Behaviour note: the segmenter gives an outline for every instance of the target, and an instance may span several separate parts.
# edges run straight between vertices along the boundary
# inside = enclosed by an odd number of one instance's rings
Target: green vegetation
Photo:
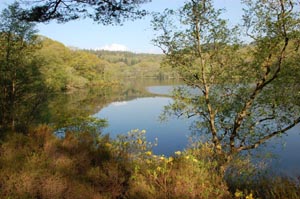
[[[168,78],[173,78],[173,73],[165,69],[160,69],[159,62],[163,56],[155,55],[137,54],[126,52],[119,52],[89,51],[75,49],[71,49],[58,42],[45,37],[36,35],[37,31],[34,23],[19,20],[18,15],[23,12],[18,3],[15,3],[3,11],[1,17],[1,47],[0,51],[1,73],[1,90],[0,97],[1,103],[0,124],[1,134],[8,130],[25,132],[29,126],[33,125],[39,122],[53,122],[53,118],[58,115],[54,111],[58,111],[61,115],[56,121],[63,121],[73,120],[75,116],[80,118],[88,115],[79,115],[82,111],[76,114],[64,111],[69,107],[62,107],[59,111],[52,102],[47,103],[51,96],[57,98],[57,94],[63,91],[74,91],[84,88],[88,90],[92,87],[102,88],[104,91],[98,94],[109,93],[110,87],[122,83],[124,79],[136,77],[145,78],[147,77],[163,79]],[[47,114],[48,107],[50,109]]]
[[[43,80],[43,75],[41,74],[40,67],[41,59],[35,55],[35,53],[39,47],[39,44],[35,32],[34,24],[21,21],[16,18],[16,17],[21,10],[18,3],[16,3],[3,10],[0,16],[0,47],[1,45],[0,52],[0,138],[3,136],[5,131],[26,131],[29,124],[33,124],[38,116],[43,106],[49,95],[48,89]]]
[[[0,18],[0,185],[0,197],[22,199],[49,198],[92,198],[201,198],[205,199],[216,198],[252,199],[257,198],[300,198],[300,181],[293,178],[278,177],[251,162],[249,158],[241,153],[255,148],[275,136],[279,136],[300,123],[299,62],[300,21],[299,10],[294,10],[299,5],[299,1],[271,0],[267,1],[245,0],[245,12],[243,29],[229,28],[225,20],[221,19],[221,10],[215,10],[211,0],[188,0],[179,11],[167,10],[163,13],[154,15],[153,27],[160,33],[154,42],[164,50],[166,56],[118,52],[73,50],[56,41],[36,35],[35,24],[21,19],[41,21],[56,19],[62,22],[80,17],[88,11],[85,6],[89,6],[97,11],[93,17],[103,23],[120,22],[120,16],[127,18],[143,16],[144,12],[131,13],[140,4],[148,1],[123,1],[119,7],[112,1],[82,1],[77,6],[76,1],[61,1],[48,1],[44,4],[38,4],[30,10],[22,10],[17,2],[2,11]],[[121,92],[125,99],[146,95],[142,90],[123,87],[116,91],[112,85],[115,81],[143,78],[169,79],[178,78],[177,73],[187,86],[195,88],[193,92],[184,88],[180,88],[174,92],[174,103],[166,108],[165,115],[174,114],[178,116],[199,117],[195,127],[199,132],[207,134],[210,140],[206,143],[194,143],[185,151],[176,151],[174,156],[154,155],[152,149],[156,143],[148,143],[145,138],[145,131],[134,130],[113,140],[107,135],[100,134],[107,123],[88,116],[116,98],[115,92]],[[239,40],[239,32],[244,31],[254,42],[246,45]],[[72,95],[55,95],[62,91],[73,91]],[[42,121],[51,124],[34,128]],[[77,91],[83,88],[87,89],[79,95]],[[78,108],[87,103],[91,107]],[[162,60],[165,67],[159,68]],[[51,102],[52,95],[58,98]],[[98,89],[89,89],[95,85]],[[115,15],[118,10],[120,15]]]
[[[47,199],[64,198],[68,199],[117,198],[143,198],[147,199],[188,198],[208,199],[215,198],[251,199],[256,198],[291,198],[295,199],[299,198],[300,191],[299,182],[289,179],[264,175],[257,176],[236,175],[241,172],[247,172],[251,174],[244,166],[251,167],[250,162],[240,162],[238,167],[232,168],[232,174],[227,176],[227,181],[224,180],[224,174],[218,172],[217,163],[212,159],[214,152],[212,146],[206,144],[183,152],[177,151],[173,157],[158,156],[153,154],[150,148],[154,145],[145,141],[145,131],[134,130],[114,140],[110,140],[108,136],[101,136],[91,129],[87,131],[78,128],[79,131],[67,132],[63,138],[57,138],[50,129],[44,125],[34,130],[30,131],[28,135],[18,134],[10,134],[1,145],[0,168],[0,198],[27,199],[40,198]]]
[[[121,83],[123,80],[135,78],[143,79],[144,78],[167,79],[171,79],[178,78],[175,72],[172,72],[171,67],[160,67],[160,63],[164,55],[146,54],[137,54],[129,52],[121,52],[99,51],[87,50],[71,49],[58,42],[42,36],[39,37],[41,48],[36,52],[36,56],[42,61],[40,65],[40,71],[44,77],[46,85],[54,91],[67,91],[96,86],[106,86],[115,83]]]
[[[96,56],[92,54],[78,50],[72,50],[66,47],[60,43],[44,37],[39,36],[39,39],[42,47],[36,53],[38,57],[42,60],[40,72],[44,75],[45,81],[48,87],[55,91],[61,91],[72,90],[81,88],[85,88],[88,86],[99,85],[104,84],[103,79],[105,66],[107,63]]]
[[[107,79],[118,79],[123,78],[121,79],[139,78],[143,79],[144,78],[168,79],[178,78],[178,74],[172,71],[171,67],[161,67],[161,62],[164,56],[157,54],[146,54],[127,52],[113,52],[100,50],[94,51],[90,50],[89,52],[95,54],[100,58],[108,62],[105,72]]]
[[[206,134],[213,145],[216,154],[220,160],[221,168],[225,170],[227,164],[243,151],[254,149],[273,137],[282,135],[300,122],[300,108],[299,103],[300,99],[299,86],[299,46],[300,34],[299,30],[300,18],[297,1],[274,0],[266,1],[251,0],[243,1],[245,7],[242,27],[233,27],[227,26],[227,21],[221,18],[222,11],[214,8],[212,0],[192,0],[187,2],[177,11],[167,10],[163,13],[154,16],[153,25],[158,34],[154,42],[163,49],[166,55],[163,63],[170,66],[179,73],[185,84],[196,89],[192,92],[184,87],[174,91],[175,102],[166,108],[164,116],[173,115],[199,118],[195,128],[200,134]],[[250,45],[243,44],[240,34],[245,34],[253,41]]]

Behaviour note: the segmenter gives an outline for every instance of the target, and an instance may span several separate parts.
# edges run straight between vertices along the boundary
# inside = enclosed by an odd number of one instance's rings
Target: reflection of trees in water
[[[47,117],[41,118],[43,122],[47,121],[46,122],[58,127],[62,127],[71,120],[73,120],[76,118],[82,118],[87,117],[96,113],[100,111],[104,107],[113,102],[118,101],[126,101],[141,97],[147,97],[155,95],[147,92],[146,87],[154,85],[168,85],[176,82],[154,80],[152,79],[147,80],[124,80],[124,83],[117,85],[106,87],[100,87],[102,88],[95,87],[87,89],[83,89],[75,91],[71,93],[60,93],[56,94],[54,98],[49,101],[48,110],[45,110],[44,116]]]

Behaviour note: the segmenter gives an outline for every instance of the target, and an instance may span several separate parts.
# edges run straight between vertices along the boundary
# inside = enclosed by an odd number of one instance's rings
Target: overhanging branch
[[[272,133],[268,135],[263,137],[253,144],[246,146],[241,147],[236,150],[239,151],[253,149],[257,148],[257,147],[271,138],[277,135],[279,135],[283,133],[284,133],[289,130],[295,126],[299,123],[300,123],[300,117],[298,117],[293,123],[286,127],[280,130],[276,131],[275,131]]]

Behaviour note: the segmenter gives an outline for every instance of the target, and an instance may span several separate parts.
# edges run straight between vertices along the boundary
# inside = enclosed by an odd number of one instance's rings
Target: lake
[[[134,92],[134,90],[124,98],[124,96],[120,96],[103,106],[98,112],[92,115],[98,118],[106,118],[110,126],[104,129],[104,133],[109,133],[112,138],[116,137],[119,134],[125,134],[131,130],[134,129],[146,130],[147,141],[153,142],[158,137],[158,146],[154,147],[153,152],[157,154],[171,155],[178,150],[183,150],[188,146],[191,133],[189,128],[193,119],[171,118],[165,122],[161,122],[159,118],[165,106],[171,103],[172,99],[168,96],[172,90],[173,86],[179,82],[157,82],[152,80],[152,82],[142,82],[144,83],[135,82],[142,89],[138,92]],[[299,155],[300,147],[300,126],[298,125],[289,131],[288,136],[284,136],[281,138],[275,138],[269,141],[264,148],[260,147],[259,151],[268,152],[272,152],[277,157],[271,160],[271,166],[277,171],[284,174],[296,175],[300,175],[300,153]],[[133,97],[132,93],[140,93],[134,97]],[[286,146],[282,146],[284,142]]]

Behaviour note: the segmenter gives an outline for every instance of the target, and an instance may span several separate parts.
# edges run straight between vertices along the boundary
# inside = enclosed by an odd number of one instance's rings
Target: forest
[[[39,58],[43,61],[40,70],[44,77],[47,86],[55,91],[70,91],[76,89],[80,89],[95,86],[99,86],[107,84],[110,82],[120,83],[115,81],[128,78],[146,78],[165,79],[178,78],[174,72],[169,68],[161,68],[160,65],[163,55],[149,54],[138,54],[130,52],[123,52],[76,49],[69,48],[58,42],[42,36],[39,36],[38,40],[39,40],[41,46],[36,53]]]
[[[141,9],[140,5],[151,2],[146,0],[130,1],[75,1],[31,1],[32,8],[16,2],[1,11],[0,22],[0,198],[29,199],[124,198],[204,198],[245,199],[300,198],[299,176],[282,176],[251,161],[251,151],[275,137],[280,137],[300,123],[300,72],[299,67],[300,25],[299,2],[292,0],[243,1],[245,6],[242,27],[230,27],[221,16],[222,11],[215,8],[212,0],[187,0],[179,10],[166,9],[163,13],[152,13],[152,27],[157,33],[153,41],[165,54],[152,54],[72,48],[39,34],[35,24],[55,20],[62,23],[88,16],[98,23],[120,25],[124,20],[137,19],[149,14],[146,10]],[[173,102],[163,110],[162,119],[174,116],[180,118],[198,118],[193,127],[207,137],[207,142],[195,141],[183,151],[176,151],[170,156],[154,154],[152,150],[156,143],[147,142],[145,130],[134,129],[113,139],[102,133],[108,124],[106,120],[91,117],[91,112],[103,107],[117,98],[114,93],[131,94],[131,97],[144,95],[141,91],[125,87],[123,83],[138,79],[179,80],[186,86],[175,89],[172,95]],[[245,35],[253,40],[247,43],[241,40]],[[87,101],[89,105],[80,109]],[[83,91],[80,96],[77,91]],[[96,96],[102,96],[101,101]]]

